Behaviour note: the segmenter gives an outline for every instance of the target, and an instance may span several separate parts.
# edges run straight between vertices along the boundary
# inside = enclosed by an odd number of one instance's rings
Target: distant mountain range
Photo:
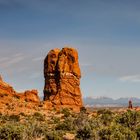
[[[124,98],[114,99],[107,97],[91,98],[93,97],[85,97],[87,98],[83,98],[84,104],[86,106],[94,106],[99,107],[106,106],[119,107],[119,106],[121,107],[128,106],[128,103],[130,99],[131,99],[131,100],[133,104],[133,106],[140,106],[140,99],[138,98],[133,97],[129,98]]]

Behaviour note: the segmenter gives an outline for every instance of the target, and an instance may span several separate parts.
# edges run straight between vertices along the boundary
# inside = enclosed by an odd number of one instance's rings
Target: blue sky
[[[110,0],[37,0],[0,0],[0,72],[3,76],[6,82],[7,82],[14,86],[16,90],[21,91],[34,88],[38,89],[41,96],[44,84],[43,71],[43,60],[50,49],[57,48],[62,48],[67,45],[77,48],[79,55],[79,61],[82,73],[81,86],[82,92],[84,97],[87,96],[95,97],[106,96],[114,98],[125,97],[140,97],[140,35],[140,0],[116,0],[118,1]]]

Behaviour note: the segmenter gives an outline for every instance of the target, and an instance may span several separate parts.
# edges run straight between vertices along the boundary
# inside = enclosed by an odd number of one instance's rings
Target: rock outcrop
[[[38,91],[36,90],[26,90],[26,91],[22,93],[18,93],[16,94],[17,98],[19,98],[24,101],[29,102],[39,103],[40,101],[38,94]]]
[[[19,93],[14,90],[14,88],[2,80],[2,77],[0,76],[1,77],[0,80],[0,113],[17,113],[17,114],[21,112],[28,113],[29,111],[29,113],[39,106],[40,102],[39,96],[38,95],[38,91],[36,90],[28,90],[22,93]]]
[[[82,106],[82,100],[80,88],[80,82],[81,74],[78,59],[78,53],[76,49],[72,48],[63,48],[62,50],[58,49],[51,50],[48,54],[44,61],[44,75],[45,79],[44,94],[44,99],[48,105],[50,107],[48,108],[53,107],[57,109],[64,108],[70,108],[78,111]]]
[[[9,95],[15,94],[15,91],[12,86],[11,86],[3,81],[1,75],[0,78],[0,95],[5,94],[11,94]]]

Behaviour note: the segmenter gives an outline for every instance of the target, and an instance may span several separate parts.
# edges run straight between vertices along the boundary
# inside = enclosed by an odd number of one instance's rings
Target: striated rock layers
[[[79,110],[82,106],[82,100],[80,88],[80,82],[81,74],[78,61],[78,54],[75,48],[63,48],[62,50],[56,49],[50,51],[44,61],[44,75],[45,79],[44,94],[44,99],[49,108],[53,107],[57,109],[64,108],[70,108],[74,110]]]

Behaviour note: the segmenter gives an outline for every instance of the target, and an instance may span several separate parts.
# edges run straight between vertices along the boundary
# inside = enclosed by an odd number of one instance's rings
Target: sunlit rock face
[[[79,110],[82,106],[82,100],[80,86],[80,82],[81,74],[78,59],[78,53],[76,49],[66,47],[61,50],[59,49],[55,49],[50,51],[44,61],[44,75],[45,79],[44,94],[44,99],[46,103],[47,105],[48,103],[49,108],[53,107],[58,109],[63,108],[70,108],[74,110]]]
[[[40,102],[39,96],[38,95],[38,91],[34,89],[32,90],[27,90],[23,92],[17,93],[19,92],[16,92],[12,86],[2,80],[2,78],[0,75],[0,113],[5,114],[19,114],[20,112],[24,112],[26,114],[36,111],[35,108],[37,108],[39,106]]]

